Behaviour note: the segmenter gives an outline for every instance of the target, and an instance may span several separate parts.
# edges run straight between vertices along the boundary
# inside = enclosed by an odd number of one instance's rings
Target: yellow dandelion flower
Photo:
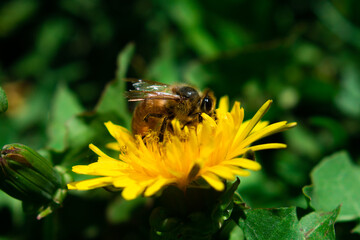
[[[112,185],[123,189],[122,196],[128,200],[133,199],[142,194],[147,197],[155,194],[167,185],[175,185],[179,188],[184,190],[192,183],[202,177],[210,186],[219,191],[225,189],[224,180],[234,181],[237,176],[246,176],[250,174],[249,170],[257,171],[261,168],[260,164],[243,156],[248,150],[256,151],[268,149],[277,149],[287,147],[282,143],[270,143],[251,146],[255,141],[275,133],[283,131],[295,126],[296,123],[279,122],[272,124],[260,120],[270,107],[272,100],[267,101],[258,111],[251,120],[244,122],[244,109],[240,107],[240,103],[236,102],[229,113],[228,97],[223,97],[216,112],[216,120],[202,113],[203,121],[195,128],[186,127],[182,129],[179,122],[173,120],[174,134],[168,134],[165,142],[161,143],[147,138],[143,139],[139,136],[133,136],[131,132],[124,128],[109,122],[105,123],[106,127],[117,142],[108,144],[108,147],[120,151],[118,159],[110,157],[90,143],[90,148],[99,156],[97,162],[87,165],[74,166],[72,170],[77,173],[98,176],[102,177],[67,184],[69,189],[86,190]]]

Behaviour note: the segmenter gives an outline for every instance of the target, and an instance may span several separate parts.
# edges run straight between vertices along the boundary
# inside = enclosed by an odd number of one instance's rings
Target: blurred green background
[[[246,1],[164,0],[144,1],[61,0],[57,1],[31,0],[3,0],[0,4],[0,84],[7,94],[9,105],[8,111],[0,115],[0,145],[19,142],[38,150],[54,162],[69,167],[73,165],[93,162],[97,157],[86,148],[91,142],[100,146],[111,140],[102,122],[110,120],[128,127],[131,114],[122,94],[126,86],[119,79],[126,77],[144,78],[167,83],[186,82],[199,87],[213,89],[217,97],[228,95],[232,101],[240,100],[245,109],[246,117],[250,118],[267,99],[273,99],[274,103],[265,118],[273,122],[283,120],[299,122],[297,128],[264,140],[286,142],[289,146],[287,150],[266,151],[257,155],[264,169],[241,182],[239,191],[249,205],[255,207],[307,206],[301,188],[311,182],[309,174],[322,158],[340,150],[347,150],[356,164],[360,164],[360,2],[355,0],[313,1],[289,0],[272,1],[264,0]],[[0,192],[0,239],[57,239],[146,239],[148,235],[148,216],[152,200],[140,199],[126,203],[116,194],[96,190],[83,193],[72,192],[55,214],[39,222],[32,216],[23,215],[20,202]],[[336,225],[337,236],[341,239],[356,239],[357,235],[349,233],[357,223],[343,222]]]

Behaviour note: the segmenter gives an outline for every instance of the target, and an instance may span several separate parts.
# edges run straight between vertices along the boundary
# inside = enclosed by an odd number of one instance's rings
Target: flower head
[[[172,123],[174,130],[173,134],[167,134],[165,142],[158,142],[152,133],[143,139],[139,136],[133,136],[127,129],[109,122],[105,123],[106,127],[117,142],[108,144],[110,148],[120,151],[118,159],[108,156],[91,143],[90,148],[99,156],[98,161],[89,165],[80,165],[72,167],[74,172],[81,174],[95,175],[100,177],[68,184],[68,189],[87,190],[111,185],[123,189],[122,196],[129,200],[143,194],[147,197],[155,194],[167,185],[175,185],[179,188],[184,190],[200,179],[205,180],[210,186],[219,191],[225,189],[224,180],[235,180],[236,176],[246,176],[250,174],[249,170],[257,171],[261,168],[260,164],[250,159],[246,159],[244,155],[248,150],[256,151],[270,149],[286,148],[286,144],[278,143],[270,143],[251,146],[255,141],[275,133],[294,127],[296,123],[279,122],[269,125],[268,122],[260,121],[271,105],[272,101],[267,101],[258,111],[251,120],[244,122],[244,109],[240,107],[240,103],[236,102],[229,113],[228,98],[224,97],[220,101],[219,107],[216,111],[216,120],[202,113],[203,121],[196,127],[181,127],[179,122],[175,120]]]

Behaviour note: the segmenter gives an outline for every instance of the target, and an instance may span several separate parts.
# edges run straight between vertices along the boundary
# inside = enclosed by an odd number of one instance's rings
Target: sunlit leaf
[[[131,62],[131,60],[135,50],[134,44],[129,44],[118,54],[117,64],[116,79],[108,84],[99,102],[96,107],[96,111],[101,114],[111,113],[115,113],[120,118],[126,121],[127,123],[130,122],[130,116],[127,109],[127,101],[124,95],[125,87],[125,83],[123,79],[126,75],[126,73]]]
[[[322,160],[312,171],[311,176],[313,186],[304,188],[304,192],[310,199],[311,206],[317,211],[331,211],[341,204],[341,210],[338,219],[340,221],[346,221],[356,219],[360,217],[360,193],[359,189],[360,183],[360,168],[352,163],[349,155],[345,152],[339,152]]]
[[[151,80],[158,81],[163,83],[170,84],[175,82],[179,82],[180,78],[179,73],[180,73],[179,68],[179,64],[176,57],[176,47],[177,41],[174,36],[170,36],[166,35],[162,40],[161,45],[161,49],[159,55],[153,60],[148,69],[146,76],[146,78]]]
[[[244,211],[246,218],[240,222],[240,226],[243,230],[245,234],[246,240],[261,240],[263,239],[272,240],[303,239],[303,236],[300,231],[299,226],[299,222],[297,218],[295,206],[289,208],[265,209],[250,209]]]
[[[343,71],[339,94],[336,97],[335,102],[340,111],[350,116],[355,117],[360,117],[360,83],[359,79],[360,77],[360,73],[356,65],[347,65]]]
[[[304,235],[306,239],[313,240],[322,239],[335,240],[335,231],[334,227],[335,221],[340,211],[340,207],[337,208],[330,212],[313,212],[301,218],[300,223],[300,230]]]
[[[84,119],[79,116],[74,116],[67,121],[66,124],[68,134],[68,138],[69,144],[73,148],[85,146],[89,144],[92,140],[95,135],[95,133],[96,129],[95,129],[90,125],[84,121]]]
[[[51,114],[51,118],[50,122],[48,126],[48,130],[49,138],[48,147],[57,151],[63,151],[66,147],[68,143],[66,141],[68,134],[67,126],[66,125],[67,121],[84,110],[74,95],[69,88],[62,84],[60,84],[55,95],[54,100],[52,107]]]

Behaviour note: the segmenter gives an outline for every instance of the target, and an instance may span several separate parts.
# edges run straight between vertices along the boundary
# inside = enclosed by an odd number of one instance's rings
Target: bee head
[[[197,90],[192,87],[188,86],[182,86],[178,88],[176,92],[178,95],[182,97],[190,100],[194,100],[200,98],[199,93]]]
[[[216,100],[212,91],[208,90],[205,90],[204,95],[203,93],[203,98],[201,100],[200,110],[205,113],[211,115],[213,112],[215,108],[215,104]]]

